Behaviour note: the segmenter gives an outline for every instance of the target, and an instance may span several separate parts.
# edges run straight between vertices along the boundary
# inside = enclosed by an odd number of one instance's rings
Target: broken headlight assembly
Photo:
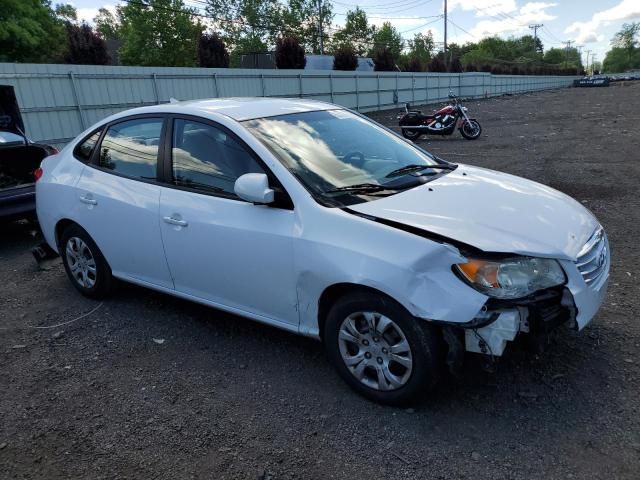
[[[488,296],[500,299],[515,299],[525,297],[539,290],[564,284],[566,279],[563,269],[557,261],[552,259],[525,257],[512,257],[503,259],[492,260],[477,258],[468,258],[468,262],[455,265],[454,268],[469,285]]]

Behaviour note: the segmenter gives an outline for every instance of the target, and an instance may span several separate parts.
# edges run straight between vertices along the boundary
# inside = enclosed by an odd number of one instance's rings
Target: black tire
[[[471,120],[468,122],[464,122],[460,129],[461,135],[465,138],[469,140],[474,140],[480,137],[482,130],[481,125],[475,120]]]
[[[421,135],[422,133],[418,130],[414,130],[402,129],[402,136],[406,138],[413,141],[417,140]]]
[[[381,404],[400,405],[411,403],[421,400],[426,393],[434,387],[440,376],[443,363],[442,354],[442,339],[438,329],[425,321],[417,319],[398,303],[383,295],[362,291],[346,295],[337,300],[328,313],[324,326],[324,344],[328,357],[342,378],[356,391],[367,398]],[[412,366],[410,371],[406,370],[406,381],[401,386],[388,390],[373,388],[356,377],[345,363],[341,350],[340,330],[346,319],[355,314],[357,319],[357,312],[375,312],[388,318],[395,324],[391,329],[399,328],[409,344]],[[376,375],[377,367],[370,353],[367,366],[362,369],[370,376]],[[361,348],[367,348],[358,344],[358,355]],[[381,348],[379,343],[375,348]],[[387,341],[379,338],[378,341]],[[390,332],[388,328],[383,331]]]
[[[84,295],[91,298],[97,299],[106,297],[111,291],[113,284],[113,279],[111,269],[100,250],[88,233],[76,224],[72,224],[65,229],[60,237],[58,249],[66,272],[71,282],[78,291]],[[84,286],[81,279],[82,273],[74,274],[72,270],[72,266],[73,256],[67,253],[67,247],[79,244],[75,239],[81,240],[85,245],[87,250],[78,250],[77,257],[82,256],[85,260],[85,266],[90,264],[89,257],[93,259],[93,264],[95,264],[95,273],[88,272],[88,280]]]

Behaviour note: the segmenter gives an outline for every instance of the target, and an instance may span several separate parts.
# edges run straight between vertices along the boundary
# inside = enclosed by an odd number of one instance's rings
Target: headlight
[[[466,263],[458,264],[454,266],[472,287],[489,296],[502,299],[512,299],[524,297],[538,290],[564,284],[566,280],[565,275],[560,265],[556,260],[539,258],[523,257],[516,257],[499,260],[471,259]]]

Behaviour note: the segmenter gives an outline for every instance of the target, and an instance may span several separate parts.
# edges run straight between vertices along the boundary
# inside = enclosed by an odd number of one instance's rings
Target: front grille
[[[609,252],[607,237],[601,226],[584,246],[578,255],[576,265],[587,284],[591,284],[595,282],[602,276],[605,271],[608,260]]]

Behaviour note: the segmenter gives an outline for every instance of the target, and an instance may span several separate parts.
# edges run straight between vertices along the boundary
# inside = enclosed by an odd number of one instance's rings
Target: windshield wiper
[[[349,185],[325,191],[324,193],[348,192],[353,193],[370,193],[379,192],[385,190],[397,190],[398,188],[391,187],[379,184],[369,183],[363,183],[361,184],[357,184]]]
[[[454,170],[458,165],[446,164],[435,164],[431,165],[419,164],[410,164],[392,171],[387,174],[384,178],[390,178],[400,176],[405,174],[419,171],[427,169],[431,169]]]

